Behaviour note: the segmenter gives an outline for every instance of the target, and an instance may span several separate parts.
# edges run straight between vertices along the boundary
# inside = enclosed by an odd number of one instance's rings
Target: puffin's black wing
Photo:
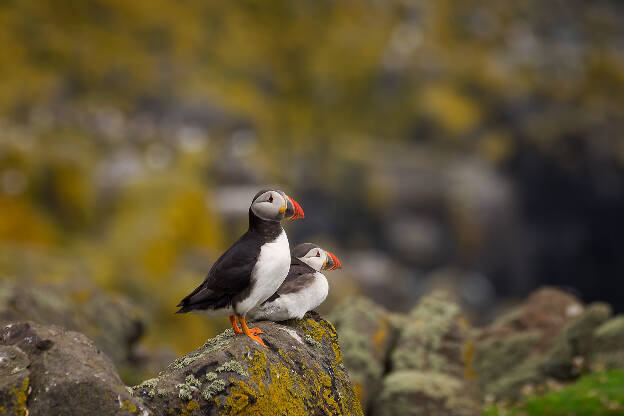
[[[250,284],[252,271],[258,258],[261,248],[260,244],[247,233],[246,233],[223,254],[213,265],[203,283],[177,305],[180,309],[175,313],[183,313],[198,309],[217,309],[225,307],[231,303],[232,297],[244,290]]]
[[[263,303],[270,302],[280,297],[280,294],[284,295],[290,293],[296,292],[303,289],[311,284],[314,280],[315,276],[314,277],[315,270],[311,267],[296,258],[291,258],[291,264],[288,275],[282,284],[274,294]]]

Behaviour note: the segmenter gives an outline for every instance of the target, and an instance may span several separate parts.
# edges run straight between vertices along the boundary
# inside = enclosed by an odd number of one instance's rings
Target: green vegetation
[[[550,415],[557,416],[587,416],[624,415],[624,370],[613,370],[584,376],[572,385],[563,388],[559,391],[555,391],[542,396],[526,396],[520,404],[512,406],[500,405],[490,405],[483,411],[483,416],[546,416]]]

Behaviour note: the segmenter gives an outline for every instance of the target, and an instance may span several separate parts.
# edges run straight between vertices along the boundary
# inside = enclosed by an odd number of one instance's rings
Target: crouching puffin
[[[301,319],[309,311],[319,306],[325,299],[328,293],[328,283],[324,275],[319,270],[334,270],[343,267],[335,255],[311,243],[304,243],[295,247],[291,252],[292,258],[289,272],[285,280],[275,294],[250,311],[247,316],[254,321],[263,320],[280,321],[295,318]]]
[[[195,312],[209,317],[229,316],[233,328],[236,333],[243,333],[262,345],[267,347],[259,336],[262,332],[259,328],[248,328],[245,317],[250,310],[267,299],[276,292],[288,274],[291,261],[288,239],[280,221],[285,218],[292,220],[305,217],[301,205],[281,191],[268,189],[259,191],[253,199],[249,211],[249,228],[213,265],[203,283],[187,296],[177,305],[180,309],[175,313]],[[236,317],[240,320],[242,330],[237,326]]]

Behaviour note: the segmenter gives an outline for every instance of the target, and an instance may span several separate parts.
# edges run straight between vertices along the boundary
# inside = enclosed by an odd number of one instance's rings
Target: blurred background
[[[247,209],[254,192],[267,185],[278,186],[302,204],[307,219],[286,224],[291,243],[317,242],[340,257],[345,269],[327,274],[332,291],[321,312],[349,294],[363,294],[396,311],[408,310],[423,293],[438,285],[453,288],[477,323],[485,323],[506,305],[544,283],[569,288],[585,301],[604,300],[624,312],[624,3],[617,1],[431,2],[399,0],[276,2],[65,0],[56,1],[10,0],[0,3],[0,274],[5,281],[56,283],[70,286],[77,299],[93,288],[127,296],[140,306],[148,322],[145,342],[149,349],[166,345],[180,353],[196,348],[209,336],[226,327],[228,321],[173,315],[176,303],[202,280],[214,260],[247,228]]]

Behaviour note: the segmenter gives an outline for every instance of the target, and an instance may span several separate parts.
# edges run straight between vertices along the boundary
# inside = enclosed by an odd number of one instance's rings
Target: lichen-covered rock
[[[445,292],[437,291],[422,298],[408,316],[408,319],[401,332],[391,357],[393,371],[414,370],[441,373],[464,379],[467,372],[471,372],[470,363],[466,362],[465,357],[471,347],[469,336],[469,324],[461,312],[460,306]]]
[[[30,386],[29,372],[27,368],[30,364],[30,361],[25,353],[15,346],[8,346],[0,345],[0,415],[13,415],[22,416],[26,415],[26,401]]]
[[[558,289],[546,287],[538,290],[530,296],[524,303],[498,319],[488,327],[475,331],[475,354],[474,367],[479,385],[486,396],[495,399],[519,397],[524,387],[531,387],[546,383],[548,379],[569,380],[578,376],[586,367],[593,341],[592,335],[595,329],[610,317],[611,311],[608,305],[597,303],[586,307],[575,297]]]
[[[280,415],[361,415],[362,411],[347,371],[343,364],[337,333],[332,325],[314,313],[308,313],[303,320],[295,320],[279,323],[261,321],[256,324],[265,332],[262,336],[268,350],[243,335],[236,335],[230,329],[207,341],[203,347],[178,359],[156,377],[132,388],[136,396],[141,397],[155,415]]]
[[[595,370],[600,370],[606,368],[624,368],[624,315],[620,315],[609,320],[596,329],[594,333],[594,338],[593,347],[591,353],[591,367]]]
[[[437,372],[426,372],[409,370],[393,372],[384,378],[382,390],[374,409],[374,416],[421,416],[425,415],[448,416],[471,416],[480,414],[478,404],[469,396],[465,394],[465,385],[462,380],[452,376]]]
[[[120,296],[112,296],[91,288],[71,286],[59,286],[30,283],[18,283],[7,280],[1,280],[0,288],[0,326],[15,322],[32,321],[47,325],[56,325],[85,334],[118,365],[131,361],[133,345],[143,333],[144,327],[138,311],[128,300]]]
[[[61,415],[65,416],[102,415],[138,415],[145,416],[150,414],[139,399],[133,397],[119,378],[112,362],[102,353],[84,335],[54,326],[46,326],[31,322],[10,324],[0,329],[0,364],[11,371],[0,373],[0,408],[6,412],[0,414],[23,415]]]
[[[473,344],[469,336],[469,326],[458,305],[447,292],[437,291],[422,298],[408,316],[407,320],[403,326],[391,356],[391,373],[384,379],[382,391],[374,407],[375,415],[405,414],[478,415],[479,401],[478,392],[474,389],[472,363]]]
[[[385,372],[390,350],[395,342],[398,335],[398,328],[401,324],[401,317],[392,314],[367,298],[359,297],[352,297],[346,299],[336,306],[329,317],[339,333],[344,363],[348,370],[353,384],[364,408],[367,408],[381,387],[381,382]]]
[[[609,319],[612,313],[611,308],[608,304],[596,302],[587,306],[581,315],[573,319],[568,323],[545,356],[542,366],[543,373],[559,380],[571,380],[577,377],[583,372],[589,369],[590,355],[594,345],[593,335],[596,329]]]

